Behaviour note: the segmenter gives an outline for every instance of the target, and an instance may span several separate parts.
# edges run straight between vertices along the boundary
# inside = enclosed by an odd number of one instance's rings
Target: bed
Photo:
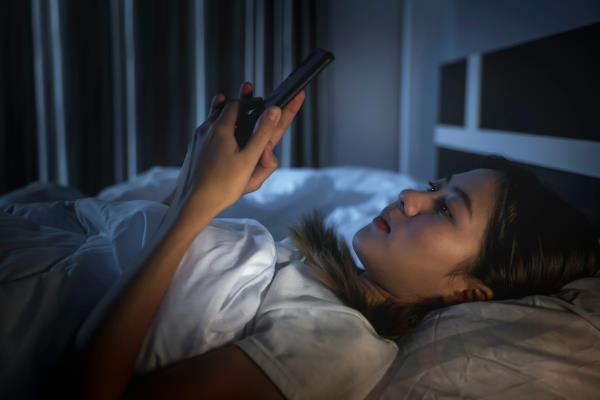
[[[66,392],[72,384],[62,372],[78,331],[97,302],[132,263],[157,228],[166,207],[162,202],[172,190],[178,170],[174,168],[155,167],[124,183],[108,187],[92,198],[83,197],[76,189],[38,182],[0,197],[0,398],[36,397],[50,385]],[[600,276],[573,281],[553,296],[532,296],[515,300],[464,304],[445,308],[429,315],[413,335],[399,343],[400,351],[382,380],[371,392],[368,399],[479,398],[595,398],[600,388]],[[494,60],[510,60],[510,51],[522,51],[521,45],[513,48],[473,55],[441,66],[442,84],[440,119],[435,134],[439,174],[444,175],[473,167],[488,150],[484,134],[502,148],[528,138],[529,145],[568,146],[550,157],[541,156],[533,150],[507,155],[533,168],[598,225],[600,167],[597,157],[568,157],[571,150],[583,140],[586,150],[598,155],[598,135],[564,140],[560,133],[540,134],[534,126],[532,135],[523,134],[523,129],[496,126],[493,116],[485,117],[486,98],[492,84],[484,78],[497,67]],[[279,169],[258,192],[246,196],[221,214],[221,218],[254,218],[270,230],[275,240],[286,238],[288,226],[315,207],[325,214],[327,222],[336,225],[346,242],[404,188],[424,185],[410,177],[393,172],[367,168],[339,167],[318,169]],[[598,37],[598,24],[583,37]],[[456,104],[467,105],[456,110]]]
[[[0,309],[3,321],[1,333],[2,390],[32,389],[24,383],[42,383],[49,377],[48,372],[71,346],[77,331],[95,304],[131,263],[156,228],[165,207],[162,203],[174,183],[178,169],[156,167],[127,183],[107,188],[95,198],[83,198],[73,189],[44,184],[34,184],[1,198],[0,228],[3,233],[0,243],[4,256],[0,264]],[[513,301],[467,304],[451,307],[428,317],[415,335],[402,344],[400,353],[389,372],[372,393],[370,398],[480,397],[491,389],[502,399],[512,390],[516,396],[534,392],[543,396],[573,393],[593,393],[600,381],[600,277],[573,282],[554,297],[535,296]],[[277,171],[261,190],[245,197],[219,216],[225,218],[254,217],[269,229],[276,240],[284,239],[288,225],[315,207],[326,213],[328,223],[335,224],[348,243],[356,230],[367,223],[404,188],[421,185],[408,177],[387,171],[361,168],[327,168],[323,169],[284,169]]]

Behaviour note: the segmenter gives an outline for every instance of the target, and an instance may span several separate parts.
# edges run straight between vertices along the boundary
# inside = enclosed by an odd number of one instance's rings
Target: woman
[[[134,378],[135,363],[146,335],[180,263],[197,236],[209,226],[211,220],[245,193],[257,190],[278,165],[272,151],[304,102],[302,92],[285,109],[269,108],[260,119],[251,140],[243,150],[238,149],[233,135],[238,103],[224,105],[224,96],[215,97],[209,118],[192,139],[161,234],[129,278],[115,290],[116,297],[99,309],[84,354],[84,397],[101,399],[118,398],[126,392],[130,398],[203,398],[364,397],[384,373],[395,353],[395,343],[387,339],[405,336],[431,309],[466,301],[500,299],[538,293],[552,293],[570,280],[593,274],[598,268],[598,243],[578,214],[541,186],[533,177],[501,159],[491,159],[489,168],[478,169],[431,183],[430,191],[404,191],[374,221],[356,234],[352,243],[367,272],[359,273],[347,248],[317,215],[306,219],[302,225],[292,230],[292,237],[308,268],[296,265],[278,269],[263,299],[274,318],[263,317],[247,334],[245,339]],[[308,298],[304,307],[289,314],[283,304],[291,308]],[[241,95],[251,95],[251,87],[244,84]],[[310,278],[309,269],[319,281]]]

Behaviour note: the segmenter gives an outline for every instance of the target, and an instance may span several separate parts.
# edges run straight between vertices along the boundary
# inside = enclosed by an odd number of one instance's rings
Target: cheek
[[[395,232],[392,239],[394,250],[394,256],[401,264],[415,268],[419,267],[418,269],[420,273],[434,272],[436,271],[427,271],[431,268],[445,270],[450,265],[462,257],[464,245],[458,236],[456,230],[442,222],[422,220],[406,227]]]
[[[477,246],[473,238],[468,235],[461,234],[458,230],[453,228],[449,229],[444,227],[437,230],[432,230],[421,236],[422,240],[419,244],[418,249],[420,253],[425,255],[427,261],[425,264],[430,274],[441,278],[455,271],[462,264],[472,259],[477,254]]]
[[[400,225],[388,235],[383,234],[371,225],[364,227],[353,236],[353,247],[365,267],[378,283],[387,290],[397,295],[404,293],[418,295],[437,293],[445,275],[453,271],[458,264],[467,259],[472,251],[471,240],[457,232],[456,228],[443,221],[422,218],[405,225]]]

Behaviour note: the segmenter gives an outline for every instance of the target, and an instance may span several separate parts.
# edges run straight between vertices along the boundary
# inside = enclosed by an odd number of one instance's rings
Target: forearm
[[[227,345],[211,352],[183,360],[170,366],[136,378],[131,384],[127,393],[127,398],[133,400],[142,399],[146,400],[159,399],[168,399],[172,400],[183,399],[273,399],[279,400],[284,399],[283,395],[266,374],[244,353],[234,345]]]
[[[84,393],[86,398],[110,399],[120,397],[132,376],[137,355],[150,325],[175,272],[185,252],[198,233],[203,230],[218,212],[218,207],[208,206],[201,211],[193,211],[184,206],[178,210],[172,209],[171,222],[167,223],[164,231],[155,243],[126,287],[120,289],[120,295],[107,309],[104,317],[93,334],[84,354]]]
[[[177,181],[175,197],[161,226],[158,238],[141,257],[141,261],[111,292],[94,311],[79,334],[78,342],[84,344],[84,384],[83,393],[86,398],[113,399],[121,396],[133,374],[136,359],[148,329],[181,260],[191,242],[219,212],[236,202],[242,194],[256,190],[278,165],[272,159],[272,147],[286,130],[302,102],[303,96],[299,95],[287,107],[283,117],[280,109],[272,106],[260,118],[250,139],[244,148],[240,149],[234,135],[238,108],[236,102],[230,103],[211,125],[207,136],[208,140],[201,146],[199,134],[195,134]]]

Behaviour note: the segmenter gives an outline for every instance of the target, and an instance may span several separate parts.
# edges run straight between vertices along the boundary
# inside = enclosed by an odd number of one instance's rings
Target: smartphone
[[[271,106],[285,107],[299,92],[319,74],[322,70],[334,60],[334,55],[330,52],[317,48],[267,97],[264,99],[257,97],[250,99],[240,100],[235,135],[240,148],[244,147],[252,134],[256,121],[265,109]]]

